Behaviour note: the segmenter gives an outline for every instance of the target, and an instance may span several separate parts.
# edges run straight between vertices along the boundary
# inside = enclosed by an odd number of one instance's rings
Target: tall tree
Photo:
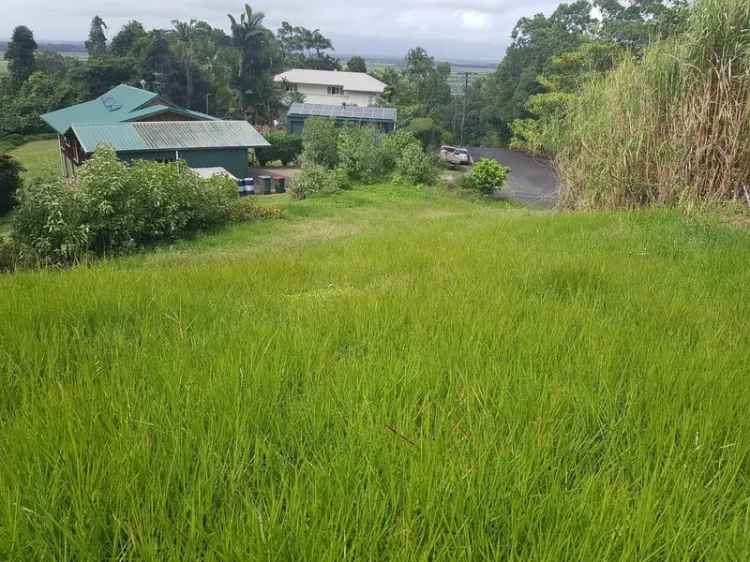
[[[238,22],[232,15],[228,15],[231,24],[232,44],[238,50],[239,56],[237,74],[235,82],[241,112],[246,113],[248,109],[252,109],[256,117],[261,113],[265,113],[266,118],[270,117],[274,89],[273,80],[273,74],[274,64],[279,61],[273,59],[277,51],[273,34],[263,24],[264,16],[263,12],[253,12],[252,8],[246,4]]]
[[[353,56],[347,63],[347,70],[351,72],[358,72],[365,73],[367,72],[367,68],[365,60],[360,56]]]
[[[35,69],[35,63],[34,54],[38,47],[31,30],[25,26],[19,26],[14,29],[11,41],[9,43],[4,58],[9,61],[9,70],[12,81],[17,87],[25,81]]]
[[[92,20],[90,28],[88,40],[85,42],[85,46],[90,57],[94,58],[103,56],[107,50],[107,40],[104,30],[107,29],[106,23],[97,14]]]
[[[193,102],[194,88],[193,70],[195,57],[195,44],[200,31],[197,27],[197,21],[193,19],[188,22],[182,22],[178,20],[173,20],[173,24],[175,31],[175,49],[177,56],[181,63],[185,78],[186,84],[186,106],[191,107]]]
[[[110,51],[112,55],[121,57],[134,55],[138,45],[143,41],[147,34],[142,24],[136,20],[132,20],[123,26],[119,32],[114,36],[110,44]]]
[[[276,34],[282,54],[284,67],[289,68],[305,68],[321,70],[337,70],[341,68],[338,59],[327,52],[334,49],[331,40],[323,35],[318,29],[310,30],[301,26],[293,26],[284,20]]]

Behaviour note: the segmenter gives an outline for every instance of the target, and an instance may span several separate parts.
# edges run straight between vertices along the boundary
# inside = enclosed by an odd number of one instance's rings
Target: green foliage
[[[371,183],[382,177],[389,171],[388,162],[382,142],[383,133],[373,127],[348,126],[341,129],[338,136],[338,143],[337,147],[339,168],[345,171],[350,179],[366,183]]]
[[[312,161],[306,160],[303,165],[300,174],[291,180],[291,184],[289,190],[293,197],[299,199],[303,199],[307,196],[314,193],[332,193],[338,190],[339,182],[339,173],[335,170],[329,169]]]
[[[419,141],[411,130],[401,128],[381,137],[381,144],[387,169],[393,169],[406,147]]]
[[[318,29],[310,30],[301,26],[293,26],[284,20],[276,35],[282,54],[285,68],[305,68],[321,70],[340,70],[339,60],[328,53],[333,47],[331,40],[323,35]]]
[[[280,161],[284,164],[288,165],[296,161],[302,153],[303,145],[302,137],[282,131],[273,131],[265,135],[266,140],[272,145],[268,147],[260,147],[255,149],[255,153],[259,163],[262,167],[269,162]]]
[[[562,204],[574,208],[626,208],[651,204],[671,204],[695,200],[745,200],[750,179],[750,124],[746,108],[750,107],[750,38],[746,31],[750,26],[750,4],[741,0],[699,0],[692,8],[687,29],[681,36],[649,47],[641,59],[625,59],[614,72],[586,83],[567,105],[563,118],[544,130],[545,137],[552,140],[563,182]]]
[[[33,33],[27,26],[19,26],[14,29],[11,41],[9,42],[4,55],[5,60],[9,61],[9,71],[12,83],[17,86],[23,83],[31,74],[35,68],[35,63],[34,54],[38,47],[34,39]]]
[[[507,176],[511,172],[510,168],[503,166],[495,160],[484,158],[475,163],[470,173],[468,185],[484,194],[492,194],[495,190],[499,190],[504,186]]]
[[[92,253],[99,255],[115,254],[161,240],[172,240],[222,224],[230,219],[238,199],[236,184],[230,179],[219,177],[203,180],[193,173],[182,162],[167,164],[151,162],[137,162],[129,167],[118,160],[113,150],[101,147],[92,158],[81,167],[77,182],[71,183],[58,179],[44,183],[35,181],[22,189],[18,208],[13,216],[13,235],[23,259],[28,262],[53,263],[69,263]]]
[[[15,159],[8,155],[0,154],[0,216],[6,214],[15,204],[15,197],[16,191],[20,189],[22,184],[21,175],[23,168]]]
[[[347,63],[347,71],[352,72],[367,73],[367,69],[366,62],[361,56],[353,56]]]
[[[420,144],[415,142],[407,145],[403,150],[397,162],[396,170],[400,180],[415,184],[433,184],[437,176],[437,167],[435,159],[432,155],[425,152]]]
[[[441,131],[432,118],[428,117],[419,117],[412,119],[408,126],[408,131],[416,137],[421,142],[423,147],[434,146],[439,141]]]
[[[95,58],[105,55],[107,51],[107,39],[104,31],[107,27],[107,26],[103,19],[97,15],[91,21],[88,39],[85,43],[86,50],[91,58]]]
[[[303,161],[321,165],[327,168],[334,168],[338,160],[337,148],[338,136],[338,131],[335,120],[319,117],[312,117],[305,120],[303,132]]]

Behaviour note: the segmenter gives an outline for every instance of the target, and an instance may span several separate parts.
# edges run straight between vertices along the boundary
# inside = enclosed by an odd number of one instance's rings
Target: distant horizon
[[[428,48],[416,42],[411,48],[419,46],[425,48],[430,56],[433,56],[437,62],[445,62],[453,64],[469,64],[479,66],[496,66],[502,58],[486,57],[488,58],[459,56],[448,58],[433,54]],[[342,50],[334,49],[330,51],[336,58],[343,60],[355,56],[359,56],[368,59],[380,59],[392,61],[398,61],[402,60],[407,56],[408,48],[401,54],[394,54],[358,51]],[[52,45],[77,46],[81,46],[81,51],[70,51],[73,52],[85,52],[85,40],[35,38],[40,48]],[[7,43],[12,39],[8,38],[0,38],[0,43]]]

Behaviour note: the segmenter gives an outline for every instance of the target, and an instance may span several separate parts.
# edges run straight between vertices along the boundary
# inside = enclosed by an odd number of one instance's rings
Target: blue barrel
[[[250,195],[255,193],[254,184],[254,178],[245,178],[238,181],[239,192],[240,196]]]

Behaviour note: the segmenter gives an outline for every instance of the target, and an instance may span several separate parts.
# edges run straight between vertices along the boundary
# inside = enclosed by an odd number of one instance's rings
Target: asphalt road
[[[542,158],[530,156],[524,153],[502,149],[492,148],[468,148],[475,162],[481,158],[491,158],[512,169],[502,194],[510,199],[524,204],[549,208],[556,205],[559,193],[559,180],[554,170],[548,161]]]

